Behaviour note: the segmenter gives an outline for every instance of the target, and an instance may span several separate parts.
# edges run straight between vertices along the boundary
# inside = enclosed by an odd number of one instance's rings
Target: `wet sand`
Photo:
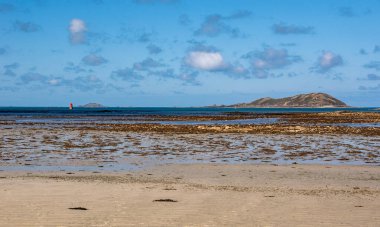
[[[380,123],[380,113],[362,113],[332,112],[334,113],[284,114],[253,114],[231,113],[221,116],[146,116],[147,123],[142,124],[126,123],[130,117],[102,117],[95,122],[76,122],[64,121],[60,123],[50,121],[33,123],[34,118],[20,122],[16,120],[4,121],[0,124],[0,150],[0,170],[60,170],[64,171],[68,169],[85,170],[119,170],[126,171],[157,164],[176,163],[229,163],[318,164],[363,165],[380,165],[380,127],[358,127],[342,126],[333,124],[375,124]],[[217,120],[221,122],[243,119],[274,119],[278,119],[277,123],[250,124],[236,125],[221,125],[207,124],[195,125],[177,124],[188,121],[204,123],[206,121]],[[168,125],[159,123],[163,120],[175,123]],[[105,123],[107,120],[115,123]]]
[[[141,171],[125,173],[78,173],[36,172],[32,173],[18,172],[0,172],[0,226],[157,226],[333,226],[380,226],[380,169],[376,167],[350,166],[294,165],[283,166],[267,165],[241,165],[189,164],[187,165],[166,165]]]
[[[55,129],[17,130],[5,130],[0,133],[4,142],[1,146],[0,163],[0,170],[75,170],[107,170],[124,171],[148,167],[154,165],[173,163],[250,163],[255,164],[259,163],[290,164],[294,163],[303,164],[313,164],[380,165],[380,136],[371,137],[356,135],[295,135],[224,133],[182,134],[171,134],[123,132],[70,130]]]

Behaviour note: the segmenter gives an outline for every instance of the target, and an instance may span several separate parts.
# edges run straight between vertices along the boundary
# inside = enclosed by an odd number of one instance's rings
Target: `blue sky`
[[[0,1],[0,106],[67,106],[70,101],[76,104],[98,102],[108,106],[199,106],[217,104],[227,104],[250,101],[262,97],[278,97],[311,92],[326,92],[354,106],[380,106],[380,0],[357,1],[341,0],[269,0],[265,1],[245,0],[24,0]]]

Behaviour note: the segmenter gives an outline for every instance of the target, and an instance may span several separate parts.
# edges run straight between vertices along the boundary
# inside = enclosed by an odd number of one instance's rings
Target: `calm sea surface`
[[[307,113],[320,112],[347,111],[366,112],[380,112],[377,108],[373,107],[359,108],[192,108],[146,107],[137,108],[133,107],[124,108],[120,107],[98,108],[76,108],[72,111],[65,107],[0,107],[0,116],[9,116],[30,117],[37,116],[41,117],[46,116],[110,116],[142,116],[147,115],[170,116],[186,116],[209,115],[222,115],[231,112],[256,113],[298,113],[303,112]]]
[[[73,110],[63,107],[0,107],[0,121],[14,121],[17,123],[50,123],[54,124],[77,123],[93,123],[136,124],[151,123],[152,116],[164,117],[177,116],[211,116],[224,115],[230,113],[302,113],[343,111],[370,112],[380,112],[377,108],[160,108],[156,107],[134,108],[77,108]],[[155,121],[155,123],[162,124],[176,124],[197,125],[201,124],[214,125],[222,124],[223,125],[264,124],[270,124],[277,123],[278,118],[256,118],[254,119],[226,120],[202,121],[183,121],[179,120],[159,121]],[[366,126],[369,127],[379,127],[378,123]],[[352,126],[357,127],[367,127],[364,125]]]

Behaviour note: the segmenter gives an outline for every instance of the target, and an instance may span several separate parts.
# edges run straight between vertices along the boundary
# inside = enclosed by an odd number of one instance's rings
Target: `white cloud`
[[[263,51],[251,51],[241,57],[250,61],[252,68],[252,72],[254,77],[264,79],[270,77],[270,76],[275,77],[279,77],[285,74],[279,72],[279,70],[283,70],[287,67],[295,63],[302,61],[302,57],[295,55],[290,55],[286,49],[277,49],[269,47],[265,47]]]
[[[70,22],[69,30],[70,34],[70,39],[71,43],[76,44],[80,44],[85,43],[85,37],[87,29],[84,21],[80,19],[72,19]]]
[[[255,68],[260,69],[265,69],[267,66],[268,65],[267,62],[260,59],[257,59],[257,60],[253,62]]]
[[[218,52],[210,52],[198,51],[194,51],[189,53],[186,59],[186,63],[190,66],[197,69],[209,71],[218,70],[223,69],[226,65],[224,61],[223,56]]]
[[[48,84],[55,86],[60,84],[61,81],[58,79],[52,79],[48,81]]]
[[[319,58],[315,68],[317,72],[321,73],[325,73],[329,71],[331,69],[337,66],[339,66],[343,64],[343,58],[339,55],[329,51],[325,51]]]
[[[321,56],[320,61],[320,65],[323,67],[328,67],[332,65],[334,61],[335,57],[336,56],[332,53],[330,52],[326,52]]]
[[[254,53],[254,61],[252,62],[253,66],[256,70],[273,69],[277,69],[285,67],[293,63],[300,61],[300,57],[298,56],[293,56],[289,55],[287,50],[285,49],[281,49],[267,48],[263,51]],[[251,55],[250,52],[247,56]]]
[[[72,19],[70,23],[70,32],[74,33],[83,32],[86,30],[86,26],[84,21],[79,19]]]
[[[104,57],[93,54],[89,54],[82,58],[82,62],[87,65],[90,66],[98,66],[103,64],[107,62],[107,61]]]

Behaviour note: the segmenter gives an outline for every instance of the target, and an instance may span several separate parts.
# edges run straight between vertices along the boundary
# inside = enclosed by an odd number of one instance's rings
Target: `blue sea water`
[[[14,121],[17,123],[43,123],[47,124],[84,123],[123,124],[144,124],[149,123],[175,125],[238,125],[253,124],[257,125],[278,123],[278,118],[260,118],[233,120],[210,120],[206,121],[176,120],[169,120],[167,121],[155,119],[156,117],[175,116],[211,116],[224,115],[230,113],[260,114],[269,113],[310,113],[323,112],[344,111],[367,112],[380,112],[379,108],[166,108],[156,107],[126,108],[117,107],[111,108],[77,108],[70,110],[64,107],[0,107],[0,121]],[[351,126],[355,127],[379,127],[378,123],[377,124]]]
[[[207,115],[205,116],[222,115],[230,112],[239,113],[299,113],[306,112],[304,113],[326,112],[343,111],[366,112],[380,112],[378,108],[374,107],[356,108],[205,108],[190,108],[154,107],[118,107],[96,108],[75,108],[71,111],[66,107],[0,107],[0,116],[11,116],[30,117],[37,116],[41,117],[56,116],[145,116],[149,115],[166,116],[192,116]]]

